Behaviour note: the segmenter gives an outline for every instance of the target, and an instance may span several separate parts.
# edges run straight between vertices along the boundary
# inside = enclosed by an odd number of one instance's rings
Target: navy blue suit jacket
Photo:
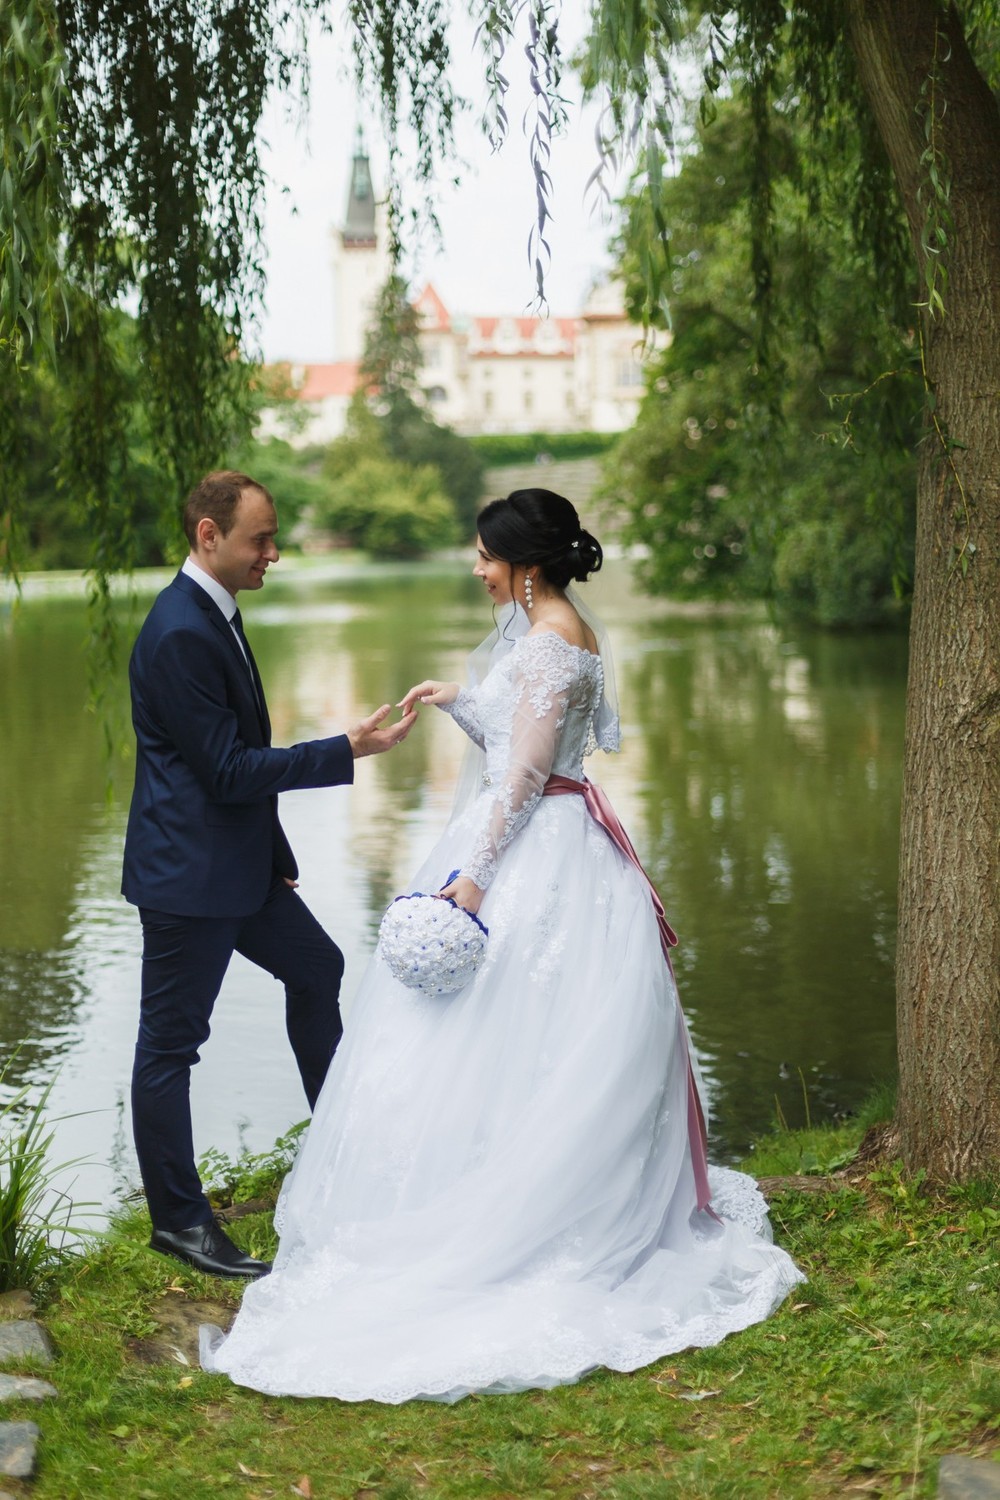
[[[157,598],[136,640],[129,667],[133,721],[137,742],[136,776],[126,835],[122,892],[135,905],[182,916],[241,917],[262,907],[274,873],[295,879],[298,867],[278,819],[277,796],[280,791],[353,782],[354,759],[346,734],[278,749],[270,746],[270,726],[259,676],[252,677],[230,624],[205,590],[181,572]]]

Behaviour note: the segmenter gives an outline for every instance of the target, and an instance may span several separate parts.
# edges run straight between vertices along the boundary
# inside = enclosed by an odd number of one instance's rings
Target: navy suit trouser
[[[233,953],[237,951],[285,984],[286,1028],[311,1110],[315,1103],[342,1032],[338,999],[344,964],[342,953],[295,892],[276,876],[261,910],[245,918],[187,917],[140,908],[143,936],[141,1012],[132,1083],[133,1128],[138,1159],[153,1226],[173,1232],[210,1221],[212,1214],[195,1167],[190,1102],[190,1073],[209,1034],[212,1011]]]

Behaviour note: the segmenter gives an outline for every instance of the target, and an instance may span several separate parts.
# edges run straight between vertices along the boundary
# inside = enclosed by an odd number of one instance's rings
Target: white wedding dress
[[[546,633],[522,636],[473,691],[463,690],[449,713],[487,752],[480,794],[451,823],[414,881],[413,890],[436,891],[457,868],[487,891],[479,914],[489,929],[487,957],[473,981],[455,996],[430,998],[401,986],[376,954],[362,983],[307,1137],[279,1202],[280,1248],[271,1275],[248,1286],[231,1333],[203,1338],[202,1364],[262,1392],[398,1403],[417,1396],[450,1401],[472,1392],[508,1392],[572,1382],[599,1365],[626,1372],[689,1346],[706,1346],[768,1315],[802,1276],[786,1253],[772,1244],[763,1200],[751,1178],[728,1170],[710,1170],[715,1216],[699,1210],[688,1134],[686,1034],[646,882],[575,795],[540,796],[550,772],[581,780],[585,752],[616,734],[603,723],[601,659]]]

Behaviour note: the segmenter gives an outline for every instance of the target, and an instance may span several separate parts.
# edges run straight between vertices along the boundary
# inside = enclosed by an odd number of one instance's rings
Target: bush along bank
[[[41,1429],[33,1494],[38,1499],[200,1500],[227,1490],[250,1499],[297,1494],[319,1500],[494,1500],[514,1496],[535,1500],[722,1500],[803,1500],[849,1494],[935,1496],[941,1457],[958,1454],[989,1479],[1000,1472],[989,1460],[1000,1444],[1000,1358],[997,1345],[1000,1273],[1000,1196],[990,1183],[939,1192],[858,1150],[867,1120],[832,1128],[776,1135],[758,1143],[750,1165],[769,1191],[775,1233],[810,1278],[771,1320],[708,1350],[688,1351],[628,1376],[599,1371],[576,1386],[506,1397],[469,1398],[450,1408],[416,1402],[399,1408],[268,1398],[198,1369],[195,1350],[199,1322],[225,1323],[238,1305],[241,1285],[210,1280],[146,1249],[149,1227],[144,1211],[134,1206],[84,1258],[62,1267],[41,1315],[58,1354],[59,1398],[32,1415]],[[218,1208],[235,1240],[256,1256],[274,1252],[273,1205],[295,1138],[261,1158],[207,1160]],[[29,1358],[17,1358],[6,1368],[34,1374]],[[16,1421],[28,1410],[15,1400],[8,1413]]]

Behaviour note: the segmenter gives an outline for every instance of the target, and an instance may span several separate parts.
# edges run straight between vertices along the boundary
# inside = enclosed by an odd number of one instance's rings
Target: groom
[[[225,470],[207,475],[189,496],[183,513],[190,554],[173,582],[158,596],[135,642],[129,670],[137,752],[135,781],[125,845],[122,894],[139,908],[143,934],[141,1012],[132,1084],[132,1107],[136,1149],[153,1226],[151,1247],[219,1277],[257,1277],[270,1267],[242,1253],[216,1223],[195,1169],[189,1096],[190,1072],[209,1033],[212,1010],[233,952],[239,952],[284,982],[287,1032],[311,1109],[314,1105],[342,1031],[338,1002],[343,955],[295,892],[297,865],[278,818],[279,791],[352,783],[355,758],[390,750],[407,735],[415,713],[387,727],[388,704],[340,736],[274,749],[265,697],[236,603],[238,591],[261,589],[268,566],[278,561],[276,511],[268,490],[245,474]]]

